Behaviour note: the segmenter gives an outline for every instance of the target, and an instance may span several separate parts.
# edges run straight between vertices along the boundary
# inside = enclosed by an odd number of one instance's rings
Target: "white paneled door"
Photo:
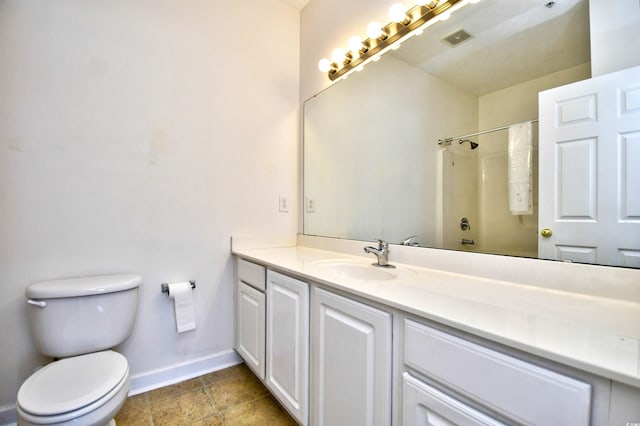
[[[539,143],[540,167],[539,240],[538,249],[540,258],[623,266],[640,267],[640,66],[545,91],[540,93],[540,138]]]
[[[302,425],[308,425],[309,344],[309,284],[270,270],[267,273],[267,321],[266,366],[266,384],[278,399],[297,420]]]
[[[253,370],[256,375],[262,379],[265,377],[265,311],[266,305],[265,294],[242,282],[240,282],[237,289],[236,324],[236,349],[245,361],[246,365]]]
[[[391,420],[391,315],[378,309],[314,287],[312,291],[311,340],[311,425],[323,426],[346,425],[353,426],[364,426],[389,425]]]

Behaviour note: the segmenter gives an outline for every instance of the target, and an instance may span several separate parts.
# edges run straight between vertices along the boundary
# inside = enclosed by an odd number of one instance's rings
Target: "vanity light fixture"
[[[381,40],[386,40],[389,34],[386,30],[380,23],[374,21],[368,24],[366,32],[369,39],[376,40],[376,39]]]
[[[352,54],[352,55],[359,56],[364,53],[368,50],[368,47],[363,43],[362,39],[358,36],[354,36],[349,39],[348,44],[349,49]]]
[[[415,5],[407,9],[402,3],[393,3],[389,10],[389,17],[391,22],[384,26],[376,22],[371,22],[368,26],[366,32],[368,38],[363,40],[358,36],[353,36],[348,43],[348,52],[340,48],[334,50],[331,59],[321,59],[318,64],[320,71],[328,73],[330,80],[334,81],[340,78],[344,78],[353,71],[360,71],[365,64],[376,60],[387,51],[394,48],[408,38],[421,33],[427,27],[440,20],[448,19],[452,12],[469,3],[476,3],[481,0],[414,0]]]
[[[335,69],[333,65],[329,59],[324,58],[319,61],[318,66],[319,70],[322,72],[329,72],[333,69],[334,71]]]
[[[333,63],[348,63],[347,59],[347,54],[344,50],[340,48],[336,48],[333,52],[332,55],[332,59]]]
[[[391,22],[398,23],[404,25],[408,25],[411,21],[411,17],[407,13],[405,7],[402,3],[395,3],[391,5],[388,14]]]

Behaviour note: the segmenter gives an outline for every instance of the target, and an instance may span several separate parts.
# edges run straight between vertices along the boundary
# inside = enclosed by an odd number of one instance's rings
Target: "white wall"
[[[589,0],[589,7],[591,55],[592,73],[593,77],[640,65],[640,50],[638,46],[640,22],[640,0]]]
[[[0,261],[0,338],[3,361],[0,365],[0,412],[14,403],[18,386],[41,361],[30,341],[26,323],[24,290],[33,281],[71,276],[129,271],[143,275],[137,323],[131,337],[121,349],[129,360],[132,375],[140,375],[232,349],[232,266],[229,247],[230,235],[295,235],[297,228],[297,150],[299,90],[299,11],[276,0],[218,1],[194,0],[187,3],[175,0],[71,1],[3,0],[0,4]],[[172,304],[160,291],[160,283],[196,279],[196,331],[176,335]],[[278,195],[290,196],[290,213],[278,213]]]

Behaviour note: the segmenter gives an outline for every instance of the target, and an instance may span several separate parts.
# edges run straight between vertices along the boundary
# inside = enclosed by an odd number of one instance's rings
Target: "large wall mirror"
[[[591,78],[588,0],[565,0],[553,2],[537,0],[485,0],[460,9],[449,20],[435,23],[421,35],[407,40],[401,47],[304,102],[304,234],[371,241],[378,237],[391,242],[448,249],[538,258],[538,121],[538,92]],[[509,133],[520,122],[531,131],[530,146],[531,158],[528,209],[514,211],[509,164],[513,164]]]

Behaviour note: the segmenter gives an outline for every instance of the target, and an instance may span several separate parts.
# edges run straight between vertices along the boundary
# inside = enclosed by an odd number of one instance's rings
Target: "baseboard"
[[[5,426],[11,426],[16,425],[16,408],[15,404],[10,404],[8,405],[0,406],[0,425]]]
[[[135,375],[131,377],[129,396],[145,392],[165,386],[173,384],[219,370],[235,365],[239,364],[243,361],[235,351],[233,349],[217,353],[160,369],[150,371]]]

